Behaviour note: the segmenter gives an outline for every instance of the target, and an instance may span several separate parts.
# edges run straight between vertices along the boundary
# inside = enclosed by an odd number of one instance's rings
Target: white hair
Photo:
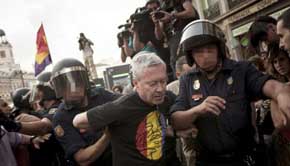
[[[132,79],[138,79],[145,69],[150,67],[162,64],[165,65],[164,61],[159,57],[158,57],[156,53],[149,52],[145,51],[142,51],[135,55],[131,62],[131,69]]]

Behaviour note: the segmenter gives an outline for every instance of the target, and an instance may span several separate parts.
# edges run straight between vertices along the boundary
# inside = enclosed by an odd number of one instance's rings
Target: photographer
[[[168,69],[167,72],[168,77],[170,83],[173,79],[173,74],[171,70],[170,63],[169,51],[168,46],[164,45],[164,41],[157,38],[156,39],[155,30],[155,25],[154,21],[151,16],[154,12],[160,8],[160,4],[158,0],[150,0],[144,5],[146,6],[142,8],[138,8],[134,14],[130,17],[132,23],[133,39],[133,47],[135,52],[144,51],[155,52],[166,64]]]
[[[155,27],[155,35],[157,39],[161,40],[165,38],[166,37],[167,39],[170,51],[170,59],[171,67],[175,72],[175,63],[178,57],[177,56],[178,45],[180,40],[182,31],[185,26],[192,21],[199,19],[199,15],[198,13],[193,6],[191,0],[163,0],[161,3],[161,11],[155,12],[152,16],[153,21],[154,19]]]
[[[136,53],[141,51],[156,52],[156,51],[152,42],[153,39],[154,41],[154,24],[152,20],[150,18],[150,13],[153,11],[149,9],[146,9],[146,7],[141,7],[143,8],[137,8],[136,12],[132,15],[130,17],[132,24],[131,28],[133,32],[133,48]]]
[[[132,40],[132,33],[130,32],[130,28],[131,24],[127,23],[123,25],[121,25],[117,28],[119,29],[124,28],[121,32],[117,34],[118,44],[119,48],[121,48],[121,61],[124,63],[128,57],[132,58],[134,54],[133,48],[129,46],[129,41]]]

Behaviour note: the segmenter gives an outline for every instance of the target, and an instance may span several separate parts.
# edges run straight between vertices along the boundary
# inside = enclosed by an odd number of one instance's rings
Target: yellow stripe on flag
[[[41,64],[47,56],[49,53],[47,52],[43,52],[38,54],[37,54],[35,58],[35,60],[37,64]]]

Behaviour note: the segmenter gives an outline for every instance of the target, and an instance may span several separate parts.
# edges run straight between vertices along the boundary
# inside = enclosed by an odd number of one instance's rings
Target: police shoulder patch
[[[62,127],[59,125],[57,125],[54,129],[54,131],[57,137],[62,137],[64,135],[64,131]]]

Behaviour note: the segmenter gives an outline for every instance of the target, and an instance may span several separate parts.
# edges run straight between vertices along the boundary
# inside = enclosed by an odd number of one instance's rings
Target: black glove
[[[9,132],[18,132],[21,128],[22,126],[20,122],[16,122],[13,120],[9,118],[2,112],[0,112],[0,125],[4,126],[5,129]]]

